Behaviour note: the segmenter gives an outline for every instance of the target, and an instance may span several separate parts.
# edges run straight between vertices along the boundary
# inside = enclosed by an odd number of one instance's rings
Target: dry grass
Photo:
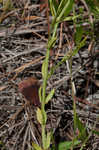
[[[15,9],[5,14],[5,18],[0,25],[0,139],[3,143],[4,147],[9,150],[23,150],[30,149],[32,141],[41,145],[41,129],[39,124],[36,118],[36,106],[30,106],[25,105],[24,98],[21,94],[18,89],[18,85],[21,80],[34,76],[42,82],[41,66],[46,54],[46,47],[48,35],[48,19],[46,16],[46,9],[44,8],[40,12],[40,3],[34,3],[30,2],[30,4],[19,3],[20,7],[15,2],[14,5]],[[86,47],[80,50],[78,54],[73,58],[73,80],[75,84],[76,95],[75,97],[77,104],[77,112],[84,125],[87,125],[87,132],[89,133],[94,123],[98,118],[99,108],[99,67],[98,61],[99,55],[98,51],[99,47],[98,41],[92,45],[92,41],[89,36]],[[54,87],[56,89],[55,94],[52,100],[46,107],[48,117],[48,121],[46,126],[47,130],[54,129],[55,144],[57,145],[60,141],[67,141],[73,139],[73,102],[71,94],[70,76],[67,62],[64,62],[55,72],[48,81],[47,90]],[[70,48],[74,46],[73,30],[74,26],[68,23],[65,23],[58,28],[58,37],[56,46],[52,50],[51,52],[49,68],[60,61]],[[94,150],[98,149],[99,137],[93,134],[90,138],[87,145],[85,149]],[[99,125],[97,121],[96,130],[99,130]],[[50,16],[49,21],[51,22],[52,18]],[[90,28],[88,24],[87,28]],[[0,10],[2,13],[2,8]],[[81,148],[79,146],[77,149]]]

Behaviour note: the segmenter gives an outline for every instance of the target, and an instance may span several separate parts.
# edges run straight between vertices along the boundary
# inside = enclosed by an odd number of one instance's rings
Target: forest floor
[[[23,3],[18,2],[13,4],[16,9],[12,10],[4,15],[1,8],[0,11],[2,18],[0,26],[0,142],[0,149],[15,150],[28,150],[32,149],[32,141],[41,145],[41,129],[36,117],[36,111],[37,107],[34,105],[25,105],[25,101],[23,96],[20,92],[18,86],[20,82],[31,77],[35,77],[42,84],[42,75],[41,71],[42,63],[45,57],[46,53],[46,47],[48,39],[48,19],[46,15],[46,8],[38,2],[30,2],[30,5],[23,0]],[[95,131],[99,132],[99,76],[99,32],[97,33],[99,25],[99,21],[95,25],[96,40],[95,42],[88,37],[86,46],[80,49],[78,53],[72,59],[72,66],[73,82],[75,87],[75,91],[76,109],[78,115],[84,126],[86,126],[87,132],[88,134],[96,122]],[[54,96],[51,101],[47,104],[46,109],[48,117],[47,122],[46,129],[48,130],[53,129],[54,140],[56,147],[62,141],[71,141],[73,138],[73,113],[73,100],[72,98],[70,74],[68,67],[69,61],[66,61],[58,68],[48,81],[47,88],[48,93],[50,89],[55,88],[55,92]],[[74,29],[72,22],[65,22],[59,26],[58,32],[58,36],[57,41],[55,47],[51,51],[50,55],[49,68],[53,65],[57,64],[74,44],[74,37],[73,33]],[[90,137],[84,149],[87,150],[97,150],[99,142],[99,136],[93,133]],[[90,26],[86,24],[85,29],[90,31]],[[81,145],[80,145],[74,149],[79,150]],[[50,15],[49,20],[51,24],[52,18]],[[2,8],[2,4],[0,7]]]

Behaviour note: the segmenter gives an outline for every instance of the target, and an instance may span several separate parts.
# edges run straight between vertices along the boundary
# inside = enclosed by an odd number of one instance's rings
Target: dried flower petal
[[[19,91],[23,94],[26,99],[26,100],[30,102],[30,104],[32,104],[36,106],[40,106],[40,103],[38,91],[40,86],[38,80],[36,78],[32,77],[29,78],[20,82],[18,86],[19,87]]]

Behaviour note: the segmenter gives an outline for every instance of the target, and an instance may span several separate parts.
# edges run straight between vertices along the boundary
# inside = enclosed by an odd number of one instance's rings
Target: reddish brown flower
[[[30,102],[30,104],[32,104],[39,107],[40,105],[40,103],[38,91],[40,86],[39,82],[36,78],[32,77],[29,78],[20,82],[18,86],[19,87],[19,91],[22,93],[26,100]]]

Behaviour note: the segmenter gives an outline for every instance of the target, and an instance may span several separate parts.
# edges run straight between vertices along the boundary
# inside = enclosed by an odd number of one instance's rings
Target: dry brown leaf
[[[31,102],[29,103],[39,107],[40,105],[40,103],[38,91],[40,86],[39,82],[36,78],[32,77],[29,78],[20,82],[18,86],[19,87],[19,91],[22,93],[25,98],[26,98],[27,102]]]
[[[8,87],[9,86],[1,86],[0,88],[0,92],[1,91]]]
[[[25,17],[24,20],[27,21],[31,21],[42,18],[38,16],[27,16],[29,17]]]

